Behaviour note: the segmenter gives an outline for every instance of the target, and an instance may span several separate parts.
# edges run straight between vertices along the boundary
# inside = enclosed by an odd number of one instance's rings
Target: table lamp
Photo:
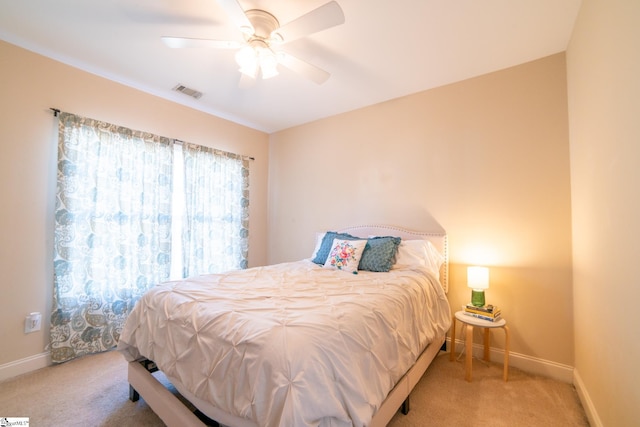
[[[467,270],[467,286],[472,289],[472,293],[471,302],[473,306],[481,307],[485,305],[485,299],[484,290],[489,288],[489,270],[487,267],[473,266],[469,266]]]

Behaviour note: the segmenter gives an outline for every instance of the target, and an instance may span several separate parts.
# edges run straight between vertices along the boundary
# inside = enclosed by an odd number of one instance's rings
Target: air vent
[[[179,84],[172,89],[176,91],[197,99],[201,98],[203,94],[203,93],[180,84]]]

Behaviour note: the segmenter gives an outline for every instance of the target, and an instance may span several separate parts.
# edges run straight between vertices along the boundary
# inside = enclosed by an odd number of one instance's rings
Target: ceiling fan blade
[[[322,84],[330,77],[330,73],[320,68],[287,53],[283,52],[278,52],[279,63],[285,67],[304,76],[318,84]]]
[[[233,23],[237,27],[244,33],[250,35],[254,33],[255,31],[250,21],[246,15],[244,10],[237,0],[217,0],[219,4],[223,7]]]
[[[345,19],[343,11],[336,1],[332,1],[307,13],[275,30],[272,34],[272,39],[287,42],[345,23]]]
[[[244,45],[244,43],[236,41],[228,41],[192,38],[172,37],[164,36],[160,38],[169,48],[218,48],[229,49],[238,48]]]

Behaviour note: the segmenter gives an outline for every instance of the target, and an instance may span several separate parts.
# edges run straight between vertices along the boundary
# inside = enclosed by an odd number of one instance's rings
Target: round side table
[[[504,318],[494,322],[478,318],[464,314],[464,311],[457,311],[452,318],[450,362],[455,359],[455,349],[456,321],[460,321],[466,326],[465,347],[465,377],[466,381],[471,382],[472,378],[472,356],[473,334],[473,327],[479,327],[484,328],[484,360],[490,362],[490,329],[499,328],[503,329],[505,333],[504,366],[503,377],[504,381],[508,381],[509,340],[510,341],[509,329]]]

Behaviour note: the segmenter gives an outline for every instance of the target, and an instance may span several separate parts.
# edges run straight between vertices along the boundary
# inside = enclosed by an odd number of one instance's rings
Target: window
[[[234,154],[136,131],[66,113],[59,113],[58,181],[55,218],[54,278],[54,306],[51,321],[51,352],[53,362],[61,362],[84,354],[107,350],[115,345],[128,314],[139,297],[155,284],[169,279],[246,267],[248,247],[248,159]]]

